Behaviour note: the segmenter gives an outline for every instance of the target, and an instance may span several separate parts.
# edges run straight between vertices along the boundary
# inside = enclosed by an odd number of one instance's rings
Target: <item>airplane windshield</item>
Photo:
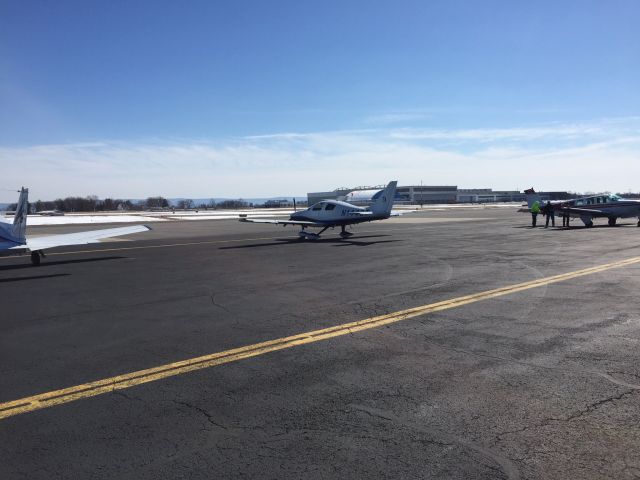
[[[608,200],[610,202],[615,202],[620,201],[621,197],[617,196],[619,195],[611,194],[613,195],[609,195]]]
[[[312,206],[312,209],[313,211],[322,210],[323,205],[322,201],[321,203],[318,203]]]

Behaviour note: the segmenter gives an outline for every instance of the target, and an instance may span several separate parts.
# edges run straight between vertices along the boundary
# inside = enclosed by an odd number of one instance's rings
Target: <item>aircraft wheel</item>
[[[637,224],[637,227],[640,227],[640,219]]]
[[[608,223],[609,226],[612,227],[616,225],[616,220],[618,220],[614,217],[615,218],[609,218]]]
[[[31,253],[31,261],[34,266],[36,266],[40,265],[41,259],[39,252],[35,251]]]
[[[586,225],[587,227],[588,228],[592,228],[594,224],[593,225],[593,221],[588,221],[590,222]]]

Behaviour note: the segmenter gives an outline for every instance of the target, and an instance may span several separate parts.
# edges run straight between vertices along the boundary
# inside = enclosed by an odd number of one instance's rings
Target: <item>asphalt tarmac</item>
[[[318,241],[297,241],[295,229],[226,221],[176,221],[152,224],[153,231],[112,242],[52,250],[39,267],[31,267],[28,257],[0,258],[0,479],[329,478],[577,479],[640,479],[640,232],[633,218],[612,228],[602,221],[593,228],[529,228],[530,218],[509,208],[426,211],[356,227],[352,239],[341,240],[330,230]],[[35,235],[82,230],[87,226],[35,227],[28,232]]]

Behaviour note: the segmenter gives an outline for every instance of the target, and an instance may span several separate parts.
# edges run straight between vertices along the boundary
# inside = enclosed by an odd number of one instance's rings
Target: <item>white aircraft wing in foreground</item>
[[[102,239],[144,232],[151,229],[144,225],[129,226],[109,229],[96,230],[47,236],[31,238],[26,238],[26,245],[17,248],[26,248],[31,251],[39,251],[56,247],[94,243],[98,242]]]
[[[14,217],[13,223],[0,221],[0,250],[26,250],[31,252],[31,260],[34,265],[39,265],[44,250],[58,247],[96,243],[103,239],[148,231],[150,227],[143,225],[138,225],[114,228],[45,236],[32,238],[27,238],[25,234],[28,208],[28,189],[22,188]]]

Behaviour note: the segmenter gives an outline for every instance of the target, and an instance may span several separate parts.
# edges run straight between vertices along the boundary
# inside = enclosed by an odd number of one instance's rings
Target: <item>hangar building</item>
[[[414,186],[398,186],[396,193],[395,203],[418,204],[469,203],[520,202],[527,201],[524,192],[515,191],[495,191],[490,188],[460,189],[456,186],[429,186],[418,185]],[[338,188],[332,191],[307,193],[308,206],[326,199],[346,201],[358,205],[368,205],[373,195],[386,186],[384,185],[366,186],[351,188]],[[569,192],[539,192],[542,201],[551,200],[563,200],[571,197]]]

